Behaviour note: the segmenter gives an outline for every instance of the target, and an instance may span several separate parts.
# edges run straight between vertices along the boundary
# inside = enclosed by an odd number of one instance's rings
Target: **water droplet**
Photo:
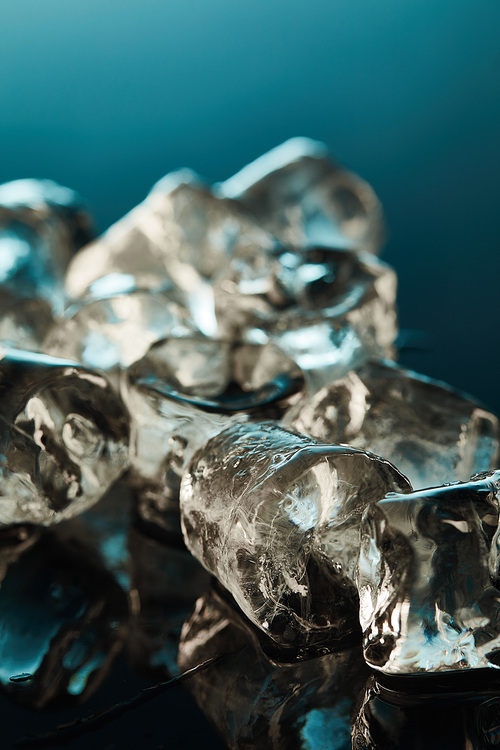
[[[30,673],[24,672],[12,676],[9,678],[11,682],[17,683],[20,682],[24,682],[33,679],[33,675]]]

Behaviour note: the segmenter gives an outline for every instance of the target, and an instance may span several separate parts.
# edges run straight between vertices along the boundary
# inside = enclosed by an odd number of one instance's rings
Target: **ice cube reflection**
[[[179,666],[186,670],[212,655],[221,657],[215,664],[189,681],[188,686],[202,709],[218,730],[228,748],[283,749],[311,750],[320,747],[338,750],[348,750],[350,746],[351,715],[356,698],[369,672],[360,656],[359,648],[350,648],[293,665],[279,664],[263,652],[256,633],[237,609],[222,598],[214,589],[209,589],[197,602],[194,611],[183,627],[179,649]]]
[[[127,610],[125,597],[109,573],[94,563],[87,548],[59,541],[55,535],[46,532],[27,549],[20,548],[15,556],[11,548],[9,559],[2,571],[0,594],[0,683],[3,689],[16,700],[37,708],[60,708],[76,700],[85,699],[103,680],[124,639]],[[19,674],[29,674],[29,679],[19,680]]]
[[[469,750],[487,750],[498,745],[498,721],[500,702],[500,684],[499,679],[482,671],[477,675],[478,679],[445,679],[434,676],[387,681],[382,684],[373,677],[368,680],[365,690],[361,695],[357,714],[352,726],[352,750],[419,750],[423,747],[430,750]]]

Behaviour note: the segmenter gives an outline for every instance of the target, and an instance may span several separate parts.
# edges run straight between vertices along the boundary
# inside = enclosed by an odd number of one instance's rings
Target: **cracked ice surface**
[[[367,453],[350,448],[323,444],[270,423],[235,424],[209,441],[192,459],[182,479],[180,499],[182,526],[187,547],[228,590],[249,619],[266,632],[279,645],[293,648],[297,653],[316,648],[356,630],[357,597],[353,579],[361,515],[367,505],[380,499],[389,491],[409,492],[412,487],[394,466]]]

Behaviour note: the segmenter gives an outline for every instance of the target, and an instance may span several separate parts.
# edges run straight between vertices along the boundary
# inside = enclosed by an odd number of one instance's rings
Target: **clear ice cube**
[[[216,275],[223,272],[231,256],[235,254],[242,259],[252,259],[275,246],[276,241],[234,202],[218,198],[189,170],[181,170],[166,177],[155,185],[145,200],[76,256],[69,267],[66,279],[66,290],[71,300],[84,297],[92,284],[101,278],[116,274],[132,274],[139,289],[150,289],[168,281],[176,292],[183,295],[186,306],[198,329],[206,335],[214,335],[217,331],[211,282]]]
[[[364,633],[364,657],[370,665],[388,674],[413,674],[464,670],[498,666],[500,645],[499,538],[499,505],[500,471],[473,476],[470,481],[403,494],[392,494],[367,509],[363,521],[357,579],[360,601],[360,620]]]
[[[322,143],[306,138],[292,138],[246,166],[239,172],[218,186],[221,195],[238,200],[273,234],[286,245],[301,247],[315,245],[326,245],[341,248],[356,248],[376,252],[380,247],[383,237],[383,217],[380,203],[371,187],[356,175],[341,168],[329,158],[327,147]]]
[[[296,654],[309,653],[357,629],[357,597],[354,581],[355,562],[359,545],[359,525],[364,508],[397,488],[403,493],[412,490],[407,481],[391,464],[367,453],[346,447],[327,445],[285,429],[272,422],[233,425],[213,438],[194,455],[182,479],[180,495],[181,519],[185,542],[189,549],[232,595],[246,616],[281,646]]]
[[[46,299],[26,297],[19,297],[8,289],[0,287],[0,340],[3,344],[28,350],[35,351],[39,350],[43,347],[43,343],[48,331],[53,324],[53,313],[51,304]]]
[[[133,277],[126,274],[114,274],[99,280],[92,285],[86,298],[68,307],[63,318],[58,319],[47,334],[43,346],[45,352],[55,356],[71,358],[90,368],[106,371],[127,367],[144,356],[153,343],[168,336],[185,336],[197,329],[182,303],[177,302],[169,286],[145,290],[137,288]]]
[[[372,361],[323,388],[310,399],[304,398],[288,412],[284,420],[296,429],[323,441],[348,444],[384,457],[396,465],[409,479],[414,488],[428,487],[458,480],[465,481],[473,474],[491,469],[498,465],[500,438],[497,418],[469,397],[440,382],[402,368],[389,361]]]
[[[1,462],[0,485],[0,524],[33,523],[48,525],[86,510],[103,495],[128,466],[129,419],[123,403],[103,377],[72,362],[35,353],[3,348],[0,353],[0,444]]]
[[[253,278],[248,278],[239,267],[235,274],[229,266],[225,279],[216,284],[216,310],[220,328],[229,337],[259,341],[271,340],[296,362],[306,375],[311,393],[340,376],[372,356],[391,356],[393,343],[397,333],[397,321],[395,308],[396,276],[392,269],[371,255],[322,247],[303,250],[286,250],[273,256],[272,262],[263,265]]]

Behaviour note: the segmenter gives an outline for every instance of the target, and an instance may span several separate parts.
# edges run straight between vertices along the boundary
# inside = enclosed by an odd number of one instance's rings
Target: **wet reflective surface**
[[[92,239],[89,219],[75,194],[49,182],[23,181],[0,187],[0,262],[7,309],[0,317],[0,693],[6,719],[3,744],[18,747],[176,747],[285,748],[488,747],[498,745],[499,557],[498,420],[467,395],[381,359],[394,356],[396,273],[377,258],[383,230],[380,205],[370,186],[330,161],[323,144],[295,138],[265,155],[223,184],[209,187],[188,169],[165,176],[135,209],[75,255],[77,248]]]
[[[261,648],[258,637],[233,606],[215,590],[211,588],[198,600],[194,611],[182,630],[178,663],[184,668],[192,667],[203,656],[224,656],[206,669],[190,679],[188,688],[224,738],[228,747],[285,748],[350,747],[351,716],[354,703],[368,673],[358,648],[351,646],[295,664],[278,663]]]
[[[370,750],[436,748],[487,750],[499,745],[500,678],[491,670],[439,676],[376,677],[364,662],[360,640],[342,644],[331,652],[294,663],[287,662],[247,620],[224,591],[212,585],[205,572],[185,550],[153,537],[138,523],[129,503],[119,522],[114,511],[117,504],[123,508],[123,488],[104,499],[84,515],[45,532],[25,526],[2,536],[0,604],[2,613],[0,695],[4,747],[133,748],[160,749],[202,746],[210,748],[285,748],[347,750]],[[182,683],[168,682],[179,670],[188,674]],[[128,573],[117,581],[117,568]],[[110,517],[114,517],[114,536],[111,532]],[[98,529],[108,528],[99,538]]]
[[[425,678],[410,680],[410,684],[398,683],[378,683],[374,678],[370,678],[361,696],[358,710],[353,722],[352,739],[352,750],[398,750],[403,747],[412,750],[423,748],[451,750],[487,750],[500,745],[499,722],[500,696],[500,682],[492,678],[490,673],[478,673],[478,680],[433,681]]]
[[[208,746],[223,747],[182,687],[162,685],[178,672],[176,661],[180,630],[196,599],[208,584],[207,574],[183,548],[169,546],[145,534],[135,523],[130,496],[124,483],[85,514],[58,525],[55,530],[42,530],[31,527],[16,527],[2,533],[0,555],[0,655],[0,702],[3,719],[2,747],[88,747],[90,742],[96,747],[181,747],[184,740],[194,745],[204,738]],[[189,730],[178,717],[197,716]],[[163,683],[150,692],[143,689]]]

